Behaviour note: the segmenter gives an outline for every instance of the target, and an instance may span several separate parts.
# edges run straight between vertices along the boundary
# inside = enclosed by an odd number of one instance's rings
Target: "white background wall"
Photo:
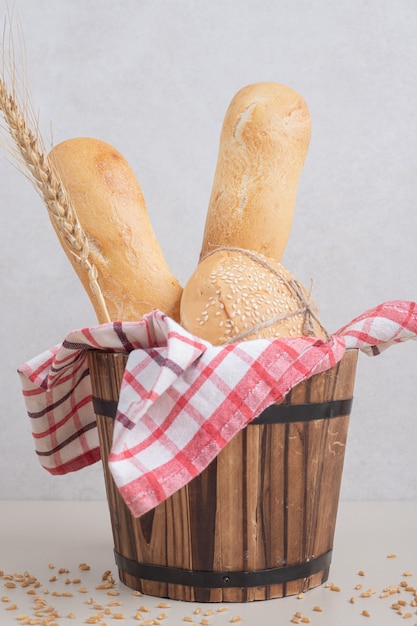
[[[309,104],[313,121],[312,141],[300,184],[293,230],[283,261],[305,284],[314,278],[314,295],[326,327],[332,332],[370,307],[391,299],[416,300],[417,170],[417,3],[413,0],[340,0],[209,0],[14,0],[15,24],[20,22],[25,43],[29,86],[45,139],[49,141],[51,125],[55,143],[74,136],[93,136],[112,143],[130,161],[142,186],[152,222],[171,267],[183,284],[197,261],[216,160],[222,119],[233,95],[246,84],[263,80],[285,83],[300,92]],[[100,465],[60,478],[48,476],[35,457],[16,370],[19,364],[63,339],[69,330],[94,323],[94,313],[52,230],[44,206],[29,183],[8,161],[6,151],[0,150],[0,284],[2,299],[0,309],[1,374],[0,499],[99,499],[105,496]],[[397,345],[376,359],[360,355],[342,493],[344,499],[417,499],[417,343]],[[0,17],[7,15],[7,3],[0,0]]]

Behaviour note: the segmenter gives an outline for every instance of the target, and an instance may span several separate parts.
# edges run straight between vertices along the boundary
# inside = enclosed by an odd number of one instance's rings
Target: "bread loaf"
[[[239,91],[232,100],[226,114],[221,133],[218,160],[207,215],[200,259],[219,246],[229,246],[247,249],[281,261],[291,228],[298,183],[310,140],[311,128],[310,114],[303,98],[291,88],[272,82],[251,84]]]
[[[312,335],[317,337],[326,338],[326,332],[318,320],[317,311],[306,290],[287,269],[275,260],[243,250],[218,250],[205,258],[197,267],[184,288],[181,304],[181,323],[186,330],[216,345],[220,345],[226,342],[271,337],[288,337]]]
[[[81,225],[87,236],[92,260],[98,272],[98,282],[106,304],[110,319],[114,321],[136,321],[156,307],[174,319],[179,320],[179,306],[182,289],[168,267],[149,220],[142,191],[134,173],[125,159],[114,147],[100,140],[88,138],[75,138],[63,142],[54,147],[48,157],[51,164],[68,193]],[[100,323],[106,322],[92,290],[86,272],[75,260],[66,247],[61,234],[54,225],[60,241],[91,300]]]

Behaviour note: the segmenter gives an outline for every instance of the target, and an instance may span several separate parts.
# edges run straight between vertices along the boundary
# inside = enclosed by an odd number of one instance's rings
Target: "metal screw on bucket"
[[[230,582],[230,578],[228,576],[224,576],[223,578],[223,582],[226,584],[228,584]]]

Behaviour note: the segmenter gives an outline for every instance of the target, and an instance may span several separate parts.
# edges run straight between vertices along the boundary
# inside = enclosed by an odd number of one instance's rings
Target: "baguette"
[[[217,247],[229,246],[246,249],[280,261],[287,243],[292,223],[298,183],[309,145],[311,130],[310,114],[304,99],[291,88],[272,82],[263,82],[246,86],[235,95],[227,110],[221,133],[217,165],[206,220],[200,256],[200,260]]]
[[[317,311],[306,290],[284,266],[272,259],[244,250],[223,249],[212,253],[202,260],[184,287],[181,303],[181,324],[186,330],[215,345],[221,345],[229,342],[263,338],[311,336],[327,339],[327,334],[318,319]]]
[[[157,308],[178,321],[182,288],[168,267],[149,220],[142,191],[134,173],[125,159],[114,147],[100,140],[89,138],[75,138],[63,142],[54,147],[47,157],[68,194],[82,228],[86,233],[92,260],[98,272],[98,281],[111,321],[139,321],[145,313]],[[61,233],[53,222],[58,238],[89,296],[100,324],[105,322],[97,297],[90,285],[89,277],[67,248]]]

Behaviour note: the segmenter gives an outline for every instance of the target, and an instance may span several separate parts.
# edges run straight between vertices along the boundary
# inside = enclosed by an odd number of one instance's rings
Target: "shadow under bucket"
[[[304,592],[327,581],[330,566],[358,351],[349,349],[337,366],[294,387],[281,404],[273,405],[235,436],[204,472],[151,511],[139,518],[133,517],[122,499],[110,473],[107,462],[112,441],[114,416],[127,355],[92,351],[88,354],[107,495],[120,580],[128,586],[145,594],[185,601],[210,602],[242,602],[276,598]]]

